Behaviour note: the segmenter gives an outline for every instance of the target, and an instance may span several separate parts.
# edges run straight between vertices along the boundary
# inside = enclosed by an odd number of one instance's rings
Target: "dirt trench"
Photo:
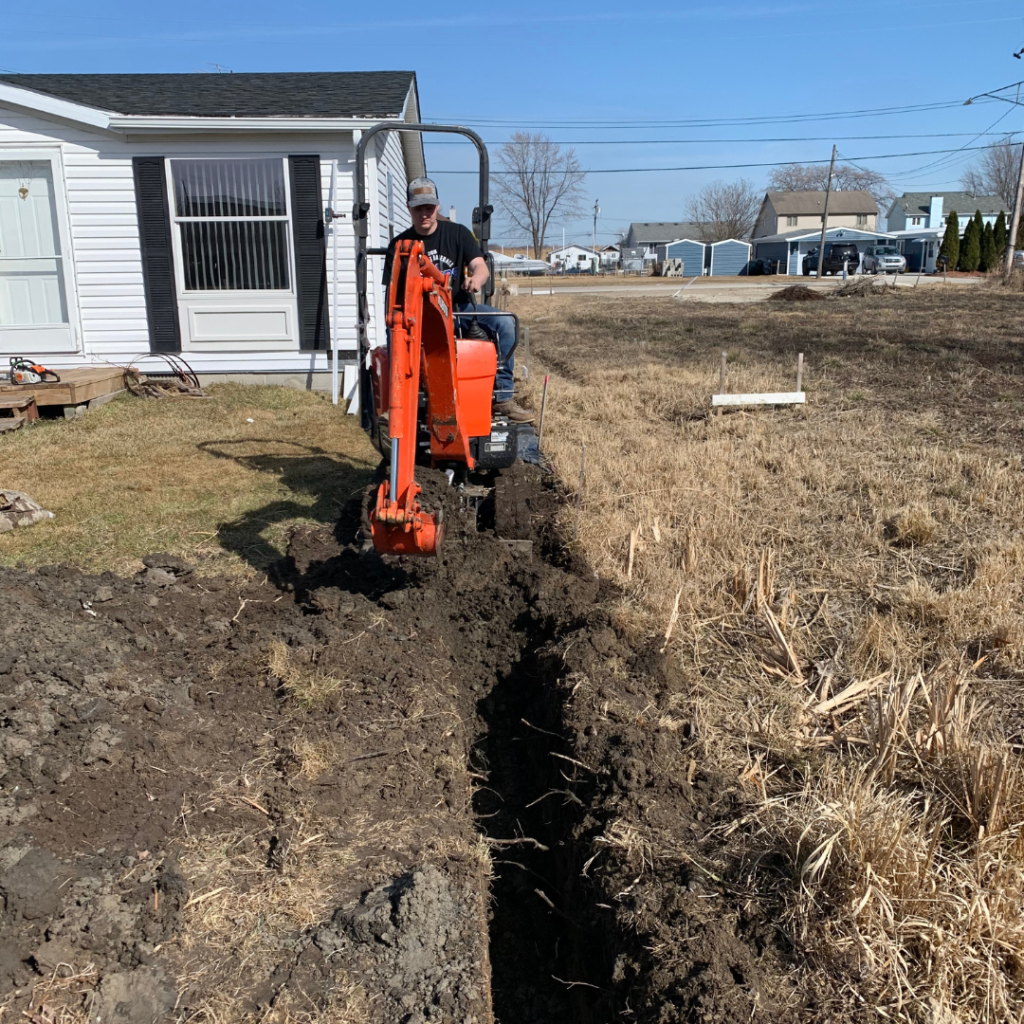
[[[699,867],[720,852],[713,828],[736,817],[736,786],[701,772],[686,723],[650,714],[687,683],[680,671],[651,647],[620,637],[606,608],[610,596],[586,566],[575,562],[551,527],[558,491],[532,467],[521,467],[507,479],[494,514],[531,525],[534,557],[459,523],[454,493],[435,478],[425,484],[433,501],[449,504],[445,556],[437,561],[386,562],[366,550],[354,515],[331,531],[301,530],[271,579],[240,589],[200,575],[177,559],[156,554],[135,578],[89,577],[68,567],[0,573],[0,1007],[49,1019],[60,1009],[77,1021],[291,1020],[322,1012],[332,1021],[474,1022],[788,1020],[798,1002],[787,977],[792,951],[773,926],[773,913],[726,874]]]

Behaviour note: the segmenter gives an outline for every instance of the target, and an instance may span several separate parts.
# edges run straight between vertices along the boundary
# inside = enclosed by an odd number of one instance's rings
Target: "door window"
[[[287,192],[283,158],[263,159],[203,160],[171,160],[173,209],[180,236],[185,291],[290,291]]]
[[[49,161],[0,161],[0,326],[40,326],[68,324],[68,314],[51,165]]]

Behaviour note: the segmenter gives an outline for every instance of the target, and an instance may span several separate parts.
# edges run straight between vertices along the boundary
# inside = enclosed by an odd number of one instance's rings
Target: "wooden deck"
[[[124,390],[123,369],[119,367],[104,366],[58,371],[61,379],[57,382],[22,385],[0,382],[0,402],[14,398],[33,397],[37,406],[84,406],[117,393]]]

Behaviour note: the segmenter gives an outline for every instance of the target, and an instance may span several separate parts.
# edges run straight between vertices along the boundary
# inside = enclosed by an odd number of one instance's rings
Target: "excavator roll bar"
[[[383,131],[462,134],[476,145],[479,156],[479,203],[472,213],[473,230],[492,272],[484,288],[484,302],[493,292],[493,271],[488,253],[493,208],[489,203],[489,158],[485,144],[477,133],[467,127],[430,124],[412,124],[400,121],[385,121],[374,125],[363,132],[356,148],[355,177],[355,201],[353,209],[353,221],[356,232],[357,329],[359,356],[359,392],[361,425],[376,439],[378,431],[368,359],[370,349],[368,331],[370,305],[368,299],[368,258],[372,255],[386,255],[387,249],[368,246],[370,202],[366,199],[366,152],[372,138]]]

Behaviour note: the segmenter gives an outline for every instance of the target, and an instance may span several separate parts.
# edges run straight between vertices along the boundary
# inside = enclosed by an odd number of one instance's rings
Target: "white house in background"
[[[619,264],[621,255],[621,251],[619,246],[612,244],[599,248],[600,263],[600,267],[606,270],[616,268]]]
[[[752,235],[753,239],[782,234],[800,229],[809,230],[816,228],[820,231],[824,210],[826,192],[809,190],[786,192],[767,192],[762,202]],[[868,232],[875,231],[878,212],[877,203],[869,192],[861,190],[831,191],[828,201],[828,228],[849,227]]]
[[[950,213],[956,211],[962,237],[968,218],[972,218],[977,210],[981,212],[983,223],[994,224],[1000,212],[1006,211],[1006,205],[999,196],[976,196],[966,191],[937,193],[906,193],[894,200],[887,214],[887,229],[891,232],[920,229],[944,229]]]
[[[564,270],[575,269],[589,272],[595,265],[600,263],[601,255],[599,251],[586,247],[573,244],[553,250],[547,254],[547,262],[553,268],[560,267]]]
[[[959,233],[962,238],[968,223],[977,211],[981,212],[983,223],[994,224],[1005,205],[1002,199],[996,196],[977,196],[967,192],[947,192],[943,193],[906,193],[894,201],[888,213],[888,225],[907,261],[908,270],[929,273],[936,271],[938,256],[949,215],[955,211],[958,217]]]
[[[149,353],[179,352],[199,374],[321,387],[328,375],[332,329],[347,368],[346,395],[354,387],[356,347],[355,241],[352,223],[354,151],[361,129],[385,119],[420,121],[415,74],[411,72],[186,74],[0,74],[0,364],[13,354],[34,357],[57,369],[108,361],[159,369]],[[379,135],[368,156],[370,246],[382,246],[409,223],[404,197],[407,180],[425,173],[422,139],[413,133]],[[382,258],[370,256],[371,340],[383,339]],[[323,212],[330,205],[339,217],[327,228]]]

